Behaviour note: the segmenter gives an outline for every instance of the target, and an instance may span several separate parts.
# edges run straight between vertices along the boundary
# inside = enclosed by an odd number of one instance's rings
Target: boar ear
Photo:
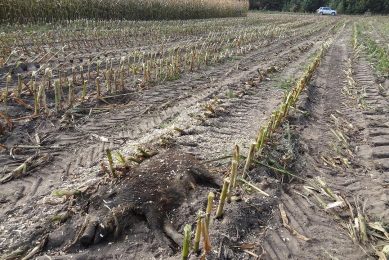
[[[220,188],[221,186],[221,182],[216,176],[212,176],[204,167],[193,166],[189,168],[189,172],[194,178],[197,184],[216,188]]]

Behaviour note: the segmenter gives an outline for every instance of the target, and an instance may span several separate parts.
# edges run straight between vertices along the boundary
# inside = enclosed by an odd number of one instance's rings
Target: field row
[[[142,88],[168,81],[179,79],[183,74],[202,70],[209,66],[214,66],[232,60],[284,39],[309,37],[327,29],[335,29],[340,23],[336,20],[327,20],[317,23],[311,18],[292,22],[290,15],[280,16],[278,22],[272,21],[272,25],[260,24],[261,15],[252,17],[246,21],[252,26],[239,26],[219,32],[210,32],[205,36],[194,36],[189,40],[178,39],[157,45],[146,45],[139,49],[135,48],[120,48],[120,43],[111,43],[111,50],[85,53],[89,45],[80,46],[80,50],[76,52],[51,53],[47,52],[38,60],[26,62],[16,61],[3,68],[1,85],[3,94],[1,99],[5,107],[5,116],[12,118],[31,115],[61,113],[81,103],[102,100],[107,96],[124,95]],[[258,24],[252,23],[254,19]]]
[[[133,147],[147,147],[147,149],[166,147],[175,141],[184,150],[194,147],[194,153],[200,156],[219,157],[229,151],[233,140],[244,145],[252,141],[262,121],[262,116],[271,117],[271,113],[278,105],[285,89],[278,78],[288,79],[300,74],[307,62],[320,46],[321,39],[331,37],[332,31],[330,26],[312,35],[300,34],[280,39],[268,45],[238,56],[239,59],[211,66],[206,70],[195,71],[188,77],[184,77],[178,82],[170,82],[140,91],[130,103],[109,112],[100,114],[91,113],[83,119],[78,118],[77,113],[68,113],[70,120],[75,120],[76,127],[72,129],[58,129],[58,121],[45,117],[35,120],[37,127],[32,129],[30,123],[11,135],[20,134],[25,131],[32,137],[37,135],[40,142],[36,143],[30,138],[17,141],[17,145],[11,146],[16,141],[10,140],[10,146],[13,156],[19,161],[11,160],[7,152],[2,154],[1,159],[8,167],[3,186],[7,188],[18,182],[23,188],[22,195],[17,205],[21,204],[27,199],[43,196],[49,200],[53,189],[70,189],[84,183],[92,184],[96,179],[96,174],[99,170],[99,163],[106,155],[106,150],[121,151],[126,158],[134,154]],[[18,238],[10,231],[19,223],[24,222],[25,215],[16,213],[24,207],[17,208],[14,212],[11,208],[3,211],[19,216],[6,218],[7,241],[14,241],[7,249],[8,242],[3,247],[7,252],[24,243],[33,235],[35,240],[39,238],[40,225],[52,230],[57,228],[44,223],[51,222],[50,216],[63,214],[62,202],[52,205],[42,202],[30,212],[45,212],[47,217],[37,219],[40,214],[33,218],[35,228],[27,229],[23,238]],[[25,161],[27,166],[27,175],[14,175],[18,170],[21,158],[36,156],[29,161]],[[193,214],[181,214],[179,221],[186,223],[195,217]],[[195,208],[200,208],[204,194],[199,189]],[[72,223],[82,216],[76,214],[66,223]],[[33,170],[34,164],[30,164],[31,160],[41,163]],[[55,183],[53,188],[45,189],[50,182]],[[241,147],[242,154],[246,154],[246,147]],[[138,238],[130,233],[129,240]],[[55,156],[49,158],[45,157],[49,152]],[[142,227],[142,234],[149,229]],[[5,199],[11,199],[11,195],[6,195]],[[240,203],[233,203],[234,207],[238,207]],[[172,131],[177,134],[172,137]],[[146,242],[142,247],[148,247]],[[156,253],[152,251],[146,253],[151,254]]]

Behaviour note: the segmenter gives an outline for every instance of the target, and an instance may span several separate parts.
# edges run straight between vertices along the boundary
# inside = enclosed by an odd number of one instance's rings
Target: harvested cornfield
[[[385,259],[388,254],[388,201],[389,147],[388,104],[389,72],[387,39],[389,24],[385,17],[320,16],[296,14],[265,14],[255,12],[243,17],[215,19],[163,21],[69,20],[49,23],[1,24],[0,53],[0,259],[263,259]]]
[[[4,0],[0,2],[0,21],[12,23],[46,22],[81,19],[112,20],[162,20],[185,19],[198,19],[224,17],[246,16],[248,9],[248,2],[240,0],[141,0],[143,1],[133,0],[103,1],[95,0]]]

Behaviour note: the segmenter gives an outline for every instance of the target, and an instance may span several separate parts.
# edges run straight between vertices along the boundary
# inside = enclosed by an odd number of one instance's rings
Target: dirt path
[[[316,76],[308,90],[301,109],[309,113],[308,117],[301,115],[296,118],[290,126],[297,137],[299,146],[303,147],[297,159],[299,166],[297,173],[305,178],[307,183],[319,176],[337,193],[343,194],[351,201],[359,201],[366,204],[366,211],[371,220],[387,222],[389,216],[388,205],[388,171],[384,161],[389,151],[387,144],[388,103],[383,96],[379,95],[379,90],[370,67],[364,57],[353,60],[352,67],[359,89],[366,89],[366,102],[369,108],[365,111],[359,109],[355,101],[343,91],[349,86],[346,73],[348,60],[353,58],[353,51],[350,45],[351,29],[347,28],[333,43],[317,72]],[[268,254],[264,259],[369,259],[364,250],[353,242],[346,229],[339,224],[343,222],[332,216],[330,211],[326,212],[305,197],[306,191],[302,185],[293,185],[284,189],[281,194],[279,203],[283,205],[291,225],[298,233],[310,238],[308,242],[291,234],[283,225],[280,217],[276,218],[264,241],[264,249]],[[332,131],[340,127],[343,130],[349,143],[350,154],[338,153],[333,149],[337,141]],[[343,159],[343,155],[351,161],[345,166],[341,161],[333,165],[326,158]],[[342,128],[341,124],[349,124],[350,129]],[[281,216],[279,210],[275,215]]]

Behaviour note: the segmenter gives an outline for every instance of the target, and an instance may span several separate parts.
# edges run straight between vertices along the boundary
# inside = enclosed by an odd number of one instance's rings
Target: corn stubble
[[[283,101],[277,109],[272,114],[271,118],[265,125],[265,127],[261,127],[256,138],[255,142],[251,144],[248,153],[241,176],[238,176],[238,170],[240,155],[240,148],[236,145],[233,150],[231,169],[230,177],[224,179],[223,187],[220,196],[219,204],[216,213],[216,218],[221,218],[224,213],[224,209],[225,201],[229,199],[233,190],[236,186],[236,179],[240,183],[264,196],[270,196],[268,194],[246,180],[245,179],[249,170],[250,166],[256,162],[255,158],[261,156],[263,149],[266,144],[288,115],[291,108],[295,106],[301,93],[308,84],[312,77],[321,60],[329,46],[332,40],[328,40],[317,53],[313,60],[291,91],[285,94]]]

